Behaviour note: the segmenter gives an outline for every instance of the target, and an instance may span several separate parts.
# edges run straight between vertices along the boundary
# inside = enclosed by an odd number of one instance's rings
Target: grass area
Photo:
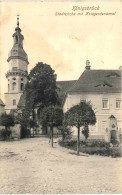
[[[96,141],[90,140],[86,141],[80,141],[80,152],[85,153],[92,155],[98,155],[105,156],[118,157],[122,157],[122,147],[120,146],[113,146],[109,143],[102,141],[94,140]],[[77,141],[75,140],[66,141],[64,142],[60,140],[59,143],[62,147],[65,147],[70,149],[76,151],[77,147]]]

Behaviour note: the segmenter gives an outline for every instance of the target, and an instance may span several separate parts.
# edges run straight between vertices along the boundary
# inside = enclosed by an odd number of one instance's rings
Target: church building
[[[28,61],[28,57],[23,48],[23,43],[24,37],[21,33],[21,30],[19,26],[19,18],[17,18],[17,27],[15,28],[15,32],[13,35],[13,46],[9,53],[7,61],[8,61],[9,69],[6,74],[6,77],[8,81],[8,91],[9,92],[5,93],[5,109],[7,113],[10,113],[11,110],[16,110],[17,108],[18,103],[22,94],[26,83],[27,83],[28,67],[29,62]]]
[[[60,101],[62,102],[62,106],[64,111],[65,112],[73,106],[77,104],[81,101],[86,102],[90,101],[95,112],[97,121],[95,125],[89,127],[90,131],[90,138],[101,139],[105,139],[106,141],[110,141],[110,137],[113,136],[118,140],[118,136],[122,134],[122,85],[121,87],[122,81],[122,66],[117,70],[103,70],[99,69],[97,70],[91,69],[90,63],[87,59],[86,66],[84,71],[81,75],[78,80],[64,81],[57,81],[57,85],[60,89],[59,94]],[[28,57],[23,48],[23,43],[24,37],[21,33],[21,30],[19,26],[19,18],[17,18],[17,26],[13,35],[13,47],[9,53],[7,61],[9,65],[9,69],[7,73],[6,72],[6,77],[8,81],[8,91],[5,95],[5,111],[8,113],[17,109],[22,110],[25,106],[25,99],[24,88],[27,82],[28,68]],[[74,133],[77,134],[77,130],[73,127]],[[3,109],[4,104],[0,102]]]

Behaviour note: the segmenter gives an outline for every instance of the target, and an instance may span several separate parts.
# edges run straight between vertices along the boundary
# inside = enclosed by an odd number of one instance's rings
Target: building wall
[[[21,93],[5,93],[5,100],[6,104],[5,109],[7,113],[9,113],[11,109],[17,109],[17,106],[20,99],[20,96],[23,94]],[[13,100],[16,100],[16,105],[13,105]]]
[[[4,113],[5,111],[5,107],[2,105],[0,105],[0,114]]]
[[[9,70],[12,71],[13,71],[13,67],[16,67],[21,70],[26,71],[27,71],[28,65],[27,67],[27,63],[23,60],[19,59],[11,59],[9,62]]]
[[[96,114],[97,122],[95,125],[96,126],[90,126],[90,135],[101,135],[106,136],[107,133],[106,132],[109,127],[109,118],[112,114],[113,115],[115,116],[117,120],[117,124],[118,130],[119,131],[122,133],[122,109],[117,109],[116,106],[116,100],[117,98],[121,98],[121,94],[119,93],[113,93],[109,94],[105,93],[106,94],[86,93],[82,93],[78,92],[80,93],[72,93],[68,94],[66,100],[65,100],[63,108],[63,109],[65,113],[68,109],[77,104],[82,100],[91,101],[91,103]],[[102,106],[102,99],[104,98],[108,98],[108,100],[109,104],[108,109],[103,109]]]

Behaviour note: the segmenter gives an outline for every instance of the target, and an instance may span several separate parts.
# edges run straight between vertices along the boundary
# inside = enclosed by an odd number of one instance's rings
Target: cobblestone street
[[[82,156],[84,155],[77,156],[71,151],[67,149],[61,147],[56,143],[54,143],[54,148],[50,148],[49,142],[47,138],[32,138],[13,142],[0,142],[0,193],[32,193],[49,193],[60,193],[65,194],[72,193],[76,194],[77,193],[122,193],[122,159],[120,158],[103,157],[97,156]]]

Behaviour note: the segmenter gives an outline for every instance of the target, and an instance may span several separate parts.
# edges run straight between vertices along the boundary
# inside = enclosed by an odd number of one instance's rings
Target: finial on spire
[[[17,27],[19,27],[19,16],[21,15],[17,14]]]

